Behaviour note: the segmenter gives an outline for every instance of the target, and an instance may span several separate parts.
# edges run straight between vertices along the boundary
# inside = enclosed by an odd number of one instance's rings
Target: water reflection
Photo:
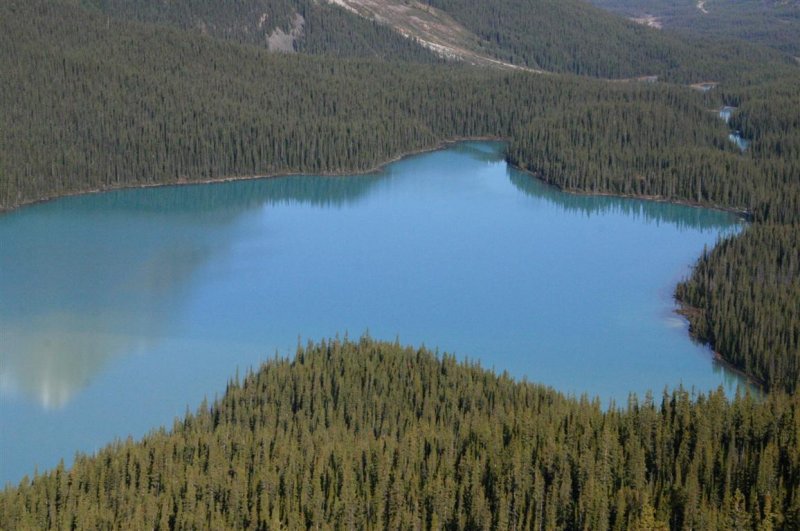
[[[53,203],[53,209],[69,212],[75,209],[75,202],[82,202],[80,208],[98,212],[168,213],[171,218],[189,215],[193,217],[201,216],[204,222],[228,223],[244,212],[268,205],[291,204],[301,204],[327,208],[339,208],[356,203],[375,186],[392,175],[391,167],[383,171],[367,174],[348,176],[290,176],[242,180],[222,183],[157,187],[118,191],[94,195],[71,198]]]
[[[37,402],[46,409],[56,409],[62,407],[82,388],[88,384],[92,376],[104,366],[110,357],[121,351],[125,351],[140,338],[134,336],[111,333],[101,318],[93,319],[74,313],[55,312],[36,316],[28,321],[5,323],[4,344],[1,354],[0,389],[6,394],[15,395],[20,393]]]
[[[228,249],[224,232],[244,214],[269,205],[304,204],[322,208],[339,208],[356,202],[392,176],[391,168],[378,174],[343,177],[296,176],[205,185],[148,188],[66,198],[9,214],[0,225],[0,274],[0,318],[4,328],[0,354],[0,392],[7,396],[25,396],[49,410],[62,407],[114,358],[150,348],[160,338],[169,334],[173,319],[184,302],[187,280],[213,256]]]
[[[296,176],[205,185],[149,188],[67,198],[12,213],[0,222],[0,319],[3,324],[3,340],[0,346],[0,392],[6,396],[25,397],[48,409],[62,408],[113,359],[148,350],[170,334],[191,292],[190,279],[216,256],[225,255],[235,241],[229,232],[249,213],[284,205],[302,205],[331,210],[354,205],[392,183],[395,167],[391,166],[376,174],[342,177]],[[721,231],[731,230],[731,217],[711,210],[628,199],[562,193],[523,172],[507,169],[505,174],[516,189],[531,197],[552,204],[566,212],[577,212],[586,216],[620,213],[644,222]],[[503,163],[502,142],[471,142],[456,145],[447,150],[478,162]]]
[[[315,340],[348,332],[417,344],[425,343],[552,386],[566,392],[614,399],[682,383],[707,390],[724,383],[731,391],[738,379],[726,372],[714,374],[711,352],[689,342],[684,321],[675,318],[671,295],[674,284],[706,245],[712,245],[720,232],[736,229],[735,217],[721,212],[626,199],[565,194],[505,165],[501,143],[474,142],[396,163],[376,174],[351,177],[297,177],[127,191],[75,197],[26,208],[0,218],[0,481],[16,481],[35,467],[48,468],[77,450],[92,451],[117,436],[139,436],[222,390],[234,370],[255,366],[276,351],[290,355],[298,337]]]
[[[167,333],[172,313],[178,311],[184,296],[184,279],[205,261],[212,251],[211,245],[202,238],[179,236],[176,232],[164,231],[156,241],[144,235],[131,236],[133,253],[115,247],[99,245],[98,255],[66,237],[58,248],[20,241],[9,235],[0,258],[3,281],[0,285],[0,317],[4,329],[0,355],[0,391],[9,396],[24,395],[48,409],[61,408],[102,369],[112,358],[148,348],[160,337]],[[75,229],[75,223],[68,223],[60,228]],[[158,222],[169,223],[167,218]]]
[[[558,207],[565,212],[576,212],[588,216],[616,213],[625,215],[644,223],[666,223],[682,228],[724,231],[732,230],[731,223],[735,216],[706,208],[696,208],[674,203],[641,200],[614,196],[566,193],[551,185],[545,183],[526,172],[509,167],[505,170],[508,178],[515,188],[531,198],[545,201]],[[469,155],[472,159],[483,162],[498,162],[503,161],[501,142],[483,142],[479,143],[465,142],[455,146],[452,150]]]
[[[734,215],[725,215],[717,211],[705,208],[695,208],[684,205],[611,196],[602,196],[566,193],[546,184],[526,173],[509,169],[509,178],[516,188],[527,195],[553,204],[568,212],[576,212],[587,216],[615,213],[627,215],[638,221],[657,224],[666,223],[681,228],[688,228],[725,231],[730,230]]]

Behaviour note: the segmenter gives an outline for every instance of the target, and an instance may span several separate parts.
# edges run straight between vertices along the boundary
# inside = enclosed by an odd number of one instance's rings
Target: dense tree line
[[[754,179],[757,170],[750,159],[740,156],[735,147],[725,136],[713,132],[723,122],[701,107],[676,113],[674,104],[667,106],[652,101],[629,105],[603,104],[589,106],[579,105],[547,114],[536,121],[519,124],[519,131],[511,137],[509,159],[520,167],[529,169],[542,179],[565,190],[643,196],[723,206],[746,212],[755,204],[759,183]]]
[[[92,457],[78,456],[72,469],[61,467],[0,493],[0,528],[154,529],[193,528],[292,529],[314,528],[459,529],[790,529],[800,527],[800,400],[779,394],[758,401],[748,396],[727,400],[721,391],[697,397],[678,389],[660,399],[630,397],[626,408],[601,409],[599,402],[566,397],[550,389],[494,375],[475,364],[459,363],[453,358],[363,338],[357,342],[335,340],[299,349],[294,360],[274,359],[239,382],[231,382],[222,398],[175,423],[171,431],[159,430],[139,441],[116,442]]]
[[[2,188],[0,203],[6,206],[29,199],[94,188],[275,172],[364,170],[405,150],[432,145],[437,139],[428,126],[410,111],[390,107],[393,103],[410,105],[421,97],[420,90],[433,90],[429,81],[409,82],[408,95],[392,85],[403,79],[403,66],[368,62],[350,62],[271,54],[257,48],[238,46],[163,27],[131,25],[88,12],[66,2],[10,2],[2,4],[2,63],[4,73],[0,95],[7,127],[3,127]],[[420,75],[442,78],[448,74],[420,67]]]
[[[695,335],[714,344],[716,350],[737,366],[766,384],[768,388],[796,392],[800,387],[800,105],[800,76],[778,83],[769,83],[724,94],[729,101],[739,106],[730,123],[751,141],[745,155],[754,169],[752,180],[757,186],[750,209],[757,223],[742,235],[725,241],[701,258],[691,277],[677,288],[677,296],[691,307],[687,312]]]
[[[646,99],[623,106],[596,101],[587,106],[580,104],[542,115],[537,123],[518,123],[512,134],[508,153],[510,161],[535,172],[545,181],[567,190],[656,197],[661,199],[682,200],[747,212],[755,221],[784,224],[800,222],[800,106],[800,76],[800,72],[760,84],[719,90],[720,101],[709,96],[708,106],[724,102],[737,107],[729,126],[739,131],[750,144],[743,153],[729,139],[714,133],[715,115],[702,107],[689,107],[673,98],[667,105]]]
[[[760,169],[760,179],[764,185],[763,196],[755,210],[758,219],[783,223],[800,223],[800,104],[800,73],[779,80],[727,91],[723,96],[738,107],[731,120],[732,127],[741,131],[742,135],[749,140],[750,145],[746,153]]]
[[[701,151],[697,158],[717,157],[727,165],[738,165],[740,157],[727,142],[725,125],[705,109],[701,95],[675,87],[634,83],[609,84],[585,79],[500,72],[454,66],[432,66],[277,55],[159,27],[122,24],[60,2],[9,2],[3,6],[2,59],[4,70],[2,102],[8,127],[3,127],[3,178],[0,199],[6,207],[31,199],[94,188],[286,172],[332,172],[364,170],[407,151],[433,146],[445,139],[466,136],[512,137],[514,160],[533,169],[552,170],[546,163],[564,156],[560,176],[588,174],[599,153],[613,161],[603,180],[629,177],[610,176],[611,171],[632,174],[651,169],[653,156],[683,160],[688,144]],[[697,200],[727,202],[727,194],[690,194]],[[704,180],[722,180],[724,172],[716,169],[699,177]],[[686,180],[694,188],[697,176],[680,173],[670,178]],[[614,134],[596,134],[605,126]],[[674,169],[653,168],[660,175]],[[651,151],[633,154],[633,147]]]
[[[726,239],[701,257],[690,279],[678,286],[677,295],[685,303],[702,311],[687,309],[694,335],[714,344],[716,349],[736,365],[771,387],[795,392],[800,389],[800,270],[800,226],[789,224],[774,224],[758,223],[740,236]]]

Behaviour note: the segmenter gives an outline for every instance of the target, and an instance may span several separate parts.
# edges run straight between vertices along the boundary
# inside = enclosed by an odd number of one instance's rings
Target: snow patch
[[[356,14],[359,15],[361,14],[353,7],[343,0],[327,0],[329,3],[334,4],[346,10]]]
[[[633,17],[629,19],[633,22],[639,24],[656,29],[662,29],[662,24],[661,20],[657,16],[646,14],[640,17]]]

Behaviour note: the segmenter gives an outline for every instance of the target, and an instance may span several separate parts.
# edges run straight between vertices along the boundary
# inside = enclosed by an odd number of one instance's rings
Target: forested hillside
[[[693,331],[699,338],[710,341],[723,356],[773,389],[777,388],[796,393],[800,387],[800,104],[800,76],[780,82],[769,83],[727,93],[726,99],[739,107],[730,123],[751,141],[745,155],[755,170],[751,178],[758,186],[752,211],[757,223],[741,236],[724,242],[702,258],[689,280],[678,287],[677,297],[701,312],[688,311]]]
[[[346,9],[323,0],[245,0],[230,4],[209,0],[145,1],[115,0],[80,0],[84,5],[120,20],[145,22],[173,27],[240,43],[307,53],[431,62],[437,60],[435,53],[415,43],[416,38],[434,37],[430,43],[446,57],[469,61],[470,53],[530,68],[606,78],[631,78],[652,75],[678,82],[737,79],[745,71],[756,69],[759,77],[773,75],[776,64],[792,62],[769,50],[732,41],[719,34],[713,39],[663,34],[613,15],[579,0],[496,0],[490,3],[461,0],[430,0],[420,3],[397,0],[343,0]],[[456,31],[466,34],[442,41],[436,38],[454,30],[448,24],[462,24]],[[449,46],[468,51],[465,56]]]
[[[565,397],[553,390],[495,375],[473,364],[459,364],[451,357],[364,339],[356,343],[337,340],[299,349],[294,361],[275,359],[238,382],[231,382],[223,398],[176,422],[171,431],[158,430],[139,442],[117,442],[92,457],[78,457],[70,471],[61,467],[0,493],[0,527],[10,529],[95,528],[182,529],[352,528],[421,529],[796,529],[800,524],[800,399],[777,395],[758,401],[746,396],[727,401],[721,391],[697,398],[680,389],[658,400],[630,398],[627,408],[603,411],[598,402]]]
[[[592,0],[593,4],[624,16],[638,19],[665,30],[725,39],[736,38],[772,47],[792,56],[800,56],[800,3],[796,0],[770,0],[760,1],[738,0],[712,0],[701,2],[694,0],[673,0],[669,2],[658,0]]]
[[[461,67],[337,60],[275,54],[250,47],[242,47],[175,30],[118,23],[60,2],[9,2],[2,7],[2,65],[10,75],[3,78],[3,109],[8,109],[2,161],[6,174],[0,197],[5,207],[37,198],[94,188],[289,172],[336,172],[368,169],[407,151],[431,147],[446,139],[467,136],[508,136],[524,146],[516,150],[520,162],[556,156],[545,143],[522,142],[552,130],[566,138],[579,136],[592,145],[563,169],[589,168],[589,153],[610,149],[619,171],[646,170],[648,161],[622,157],[630,148],[614,139],[598,137],[585,122],[586,115],[612,115],[614,121],[667,157],[684,157],[687,149],[700,159],[716,155],[734,166],[740,158],[726,139],[726,126],[705,109],[703,97],[690,89],[635,83],[608,84],[596,81]],[[722,202],[726,198],[694,193],[692,199]],[[720,179],[721,173],[717,173],[692,178]]]
[[[480,37],[488,51],[507,61],[551,71],[573,72],[579,74],[612,78],[662,74],[662,62],[666,59],[676,60],[687,52],[679,43],[673,43],[658,34],[575,0],[501,0],[494,2],[475,2],[467,0],[425,0],[429,5],[446,11]]]
[[[469,0],[426,0],[427,4],[445,11],[480,37],[488,52],[506,61],[556,72],[565,72],[607,78],[627,78],[651,75],[677,82],[691,83],[706,80],[734,80],[756,67],[759,76],[773,75],[776,67],[773,63],[790,62],[771,51],[725,39],[711,39],[667,34],[626,20],[578,0],[499,0],[491,2],[477,2]]]
[[[84,6],[120,20],[135,21],[173,27],[225,40],[277,50],[352,57],[371,57],[385,59],[411,60],[418,62],[436,62],[440,60],[433,52],[402,36],[385,25],[370,21],[323,1],[303,0],[242,0],[235,2],[221,2],[217,0],[181,0],[166,2],[162,0],[146,0],[134,2],[127,0],[81,0]]]
[[[800,227],[796,224],[772,224],[758,223],[739,237],[727,239],[702,256],[690,279],[677,288],[678,297],[694,308],[704,310],[700,312],[686,310],[693,332],[698,338],[708,341],[729,360],[772,388],[781,388],[795,393],[800,387],[800,284]]]

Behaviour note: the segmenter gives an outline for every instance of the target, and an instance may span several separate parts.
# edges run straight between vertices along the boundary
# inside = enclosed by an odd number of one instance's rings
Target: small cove
[[[743,380],[714,362],[711,351],[690,341],[684,320],[675,314],[671,292],[703,249],[742,226],[735,216],[720,211],[631,199],[565,194],[505,164],[500,142],[463,142],[443,150],[403,159],[374,174],[344,177],[300,176],[205,185],[129,190],[65,198],[19,210],[0,219],[0,322],[5,336],[0,353],[0,455],[0,482],[17,481],[37,465],[43,470],[79,451],[95,451],[116,437],[139,436],[222,392],[228,378],[276,354],[291,355],[298,343],[345,333],[431,346],[575,395],[583,393],[624,404],[629,392],[655,394],[678,385],[705,391],[721,385],[732,392]]]

